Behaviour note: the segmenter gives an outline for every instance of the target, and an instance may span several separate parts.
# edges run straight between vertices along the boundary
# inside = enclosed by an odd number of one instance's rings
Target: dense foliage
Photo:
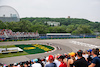
[[[95,32],[100,32],[100,23],[98,22],[92,22],[85,19],[70,18],[20,18],[22,19],[18,22],[4,22],[0,21],[0,29],[10,29],[14,31],[15,32],[19,31],[22,32],[35,32],[37,31],[41,34],[50,33],[54,32],[52,33],[65,33],[80,34],[93,34]],[[48,23],[43,23],[48,21],[60,22],[60,26],[52,26],[46,24]]]

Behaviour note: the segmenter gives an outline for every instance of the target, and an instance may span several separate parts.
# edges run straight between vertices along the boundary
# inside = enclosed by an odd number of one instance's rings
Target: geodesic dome
[[[13,22],[11,21],[18,22],[20,20],[18,12],[13,8],[9,6],[0,6],[0,20],[3,22]]]

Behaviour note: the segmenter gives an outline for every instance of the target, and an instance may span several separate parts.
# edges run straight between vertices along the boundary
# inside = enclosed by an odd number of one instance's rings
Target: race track
[[[14,57],[2,58],[0,59],[0,63],[4,63],[7,64],[23,61],[30,60],[36,58],[44,58],[44,56],[47,56],[51,54],[54,55],[59,53],[62,54],[72,52],[72,51],[75,52],[80,49],[85,51],[85,50],[94,48],[98,48],[96,47],[100,48],[100,39],[92,38],[84,38],[80,39],[55,39],[41,40],[37,40],[23,41],[19,41],[5,42],[0,42],[0,45],[11,45],[15,44],[13,45],[20,44],[41,44],[52,43],[55,47],[59,47],[58,46],[62,48],[62,50],[57,50],[53,52],[49,53],[43,53],[37,54],[27,55]]]

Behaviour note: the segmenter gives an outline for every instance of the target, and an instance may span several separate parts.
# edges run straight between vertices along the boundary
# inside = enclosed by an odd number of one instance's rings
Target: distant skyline
[[[15,9],[16,9],[20,16],[20,18],[27,17],[43,17],[58,18],[67,18],[69,16],[72,18],[81,18],[89,20],[89,21],[100,22],[100,0],[0,0],[0,6],[5,5],[7,5],[13,7]]]

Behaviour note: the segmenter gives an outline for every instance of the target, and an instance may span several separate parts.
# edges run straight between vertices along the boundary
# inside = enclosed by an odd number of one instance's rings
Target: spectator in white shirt
[[[34,64],[32,64],[32,67],[42,67],[40,63],[36,63],[38,62],[38,59],[35,59],[33,60]]]

